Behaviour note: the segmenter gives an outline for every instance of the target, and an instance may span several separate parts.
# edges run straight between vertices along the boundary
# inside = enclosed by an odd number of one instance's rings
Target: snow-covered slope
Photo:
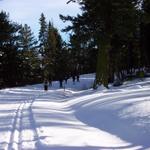
[[[94,79],[94,75],[83,75],[81,78],[79,83],[73,84],[71,80],[69,80],[67,85],[65,85],[65,89],[58,89],[58,82],[53,82],[53,87],[46,92],[43,91],[42,85],[37,85],[0,90],[0,149],[7,149],[11,150],[12,148],[22,150],[34,149],[45,150],[99,150],[103,149],[107,150],[116,149],[128,149],[132,150],[145,149],[150,149],[150,78],[142,80],[136,80],[127,82],[120,87],[110,87],[110,89],[100,88],[98,90],[86,89],[91,87]]]

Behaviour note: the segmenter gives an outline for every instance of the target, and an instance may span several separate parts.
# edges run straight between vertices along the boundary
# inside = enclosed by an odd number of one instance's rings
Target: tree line
[[[6,12],[2,11],[0,14],[0,88],[10,87],[15,86],[38,83],[42,83],[42,82],[51,84],[53,80],[59,80],[60,84],[62,88],[64,79],[67,83],[67,79],[71,77],[75,78],[76,76],[79,81],[79,66],[79,62],[83,61],[79,53],[79,49],[76,53],[76,49],[72,49],[71,45],[63,41],[58,29],[54,26],[52,22],[47,22],[45,17],[43,13],[41,15],[39,21],[40,27],[39,32],[38,39],[36,39],[30,27],[26,24],[22,25],[9,20],[9,16]],[[74,42],[73,38],[71,42]]]
[[[110,82],[115,82],[116,86],[120,84],[125,80],[131,78],[144,76],[146,71],[147,73],[150,68],[150,12],[150,0],[88,0],[71,0],[67,2],[79,3],[82,13],[77,15],[76,17],[59,15],[64,22],[69,21],[72,23],[63,30],[65,32],[72,31],[74,35],[70,38],[73,38],[78,43],[78,47],[76,46],[76,50],[79,47],[89,50],[90,49],[97,49],[96,73],[96,77],[94,85],[95,89],[98,85],[103,84],[106,88]]]
[[[136,77],[144,77],[150,68],[150,41],[149,43],[150,35],[150,0],[93,0],[70,0],[68,3],[68,8],[70,2],[79,3],[82,13],[75,16],[66,16],[60,15],[60,19],[64,22],[69,21],[72,23],[61,31],[70,33],[70,37],[67,43],[63,41],[61,36],[56,27],[54,27],[53,22],[47,22],[43,12],[41,15],[39,20],[40,26],[38,39],[36,39],[31,29],[27,24],[23,25],[18,24],[12,21],[10,21],[9,16],[6,12],[0,12],[0,88],[30,84],[43,82],[51,84],[53,80],[59,80],[60,86],[61,88],[63,85],[63,81],[67,81],[68,78],[72,77],[73,81],[79,81],[80,74],[97,72],[96,73],[95,81],[93,87],[96,88],[97,86],[102,84],[107,88],[109,83],[113,83],[117,85],[121,84],[124,80]]]

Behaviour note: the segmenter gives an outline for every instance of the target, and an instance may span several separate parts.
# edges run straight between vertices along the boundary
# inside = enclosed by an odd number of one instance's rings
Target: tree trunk
[[[110,48],[110,44],[109,40],[105,39],[101,39],[99,40],[98,41],[98,49],[99,49],[98,53],[97,64],[96,79],[96,84],[99,84],[97,85],[101,84],[105,86],[107,89],[108,87],[109,71],[109,59],[108,52]]]

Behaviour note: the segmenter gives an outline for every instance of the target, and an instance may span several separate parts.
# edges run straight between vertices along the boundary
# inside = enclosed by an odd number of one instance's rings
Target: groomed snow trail
[[[15,149],[13,150],[29,149],[35,149],[35,143],[38,139],[38,135],[36,130],[34,116],[33,118],[32,105],[33,103],[37,97],[35,95],[34,97],[30,97],[22,102],[18,107],[13,118],[12,125],[12,129],[10,134],[10,138],[8,143],[8,147],[6,149],[10,150]],[[29,145],[28,146],[28,147],[25,146]],[[26,129],[25,131],[23,130]]]
[[[44,93],[42,85],[36,85],[19,88],[15,88],[0,90],[0,150],[144,150],[150,150],[150,105],[150,78],[141,81],[139,80],[126,83],[120,87],[111,87],[108,90],[102,87],[98,91],[93,91],[92,89],[84,90],[88,87],[90,87],[93,80],[94,79],[87,75],[80,79],[80,83],[73,85],[71,81],[68,81],[68,86],[65,91],[62,89],[58,89],[58,83],[54,83],[52,88],[48,91]]]
[[[8,89],[1,91],[0,92],[0,121],[4,121],[0,123],[0,132],[1,130],[0,137],[0,150],[19,150],[36,149],[36,143],[38,140],[38,136],[34,118],[34,115],[32,110],[32,106],[34,102],[40,95],[45,94],[43,91],[40,91],[36,92],[36,90],[32,90],[20,88],[21,89],[15,88],[11,88],[13,89]],[[3,116],[2,120],[1,116]],[[10,117],[9,118],[9,119],[6,118]]]

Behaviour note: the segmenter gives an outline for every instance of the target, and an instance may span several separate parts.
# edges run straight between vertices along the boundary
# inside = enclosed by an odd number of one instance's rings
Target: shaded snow
[[[94,80],[94,75],[90,74],[91,75],[83,75],[78,83],[73,84],[71,79],[68,80],[68,84],[65,85],[65,89],[59,89],[59,82],[53,82],[53,87],[46,92],[43,91],[43,85],[36,85],[17,88],[12,88],[0,90],[0,149],[9,150],[14,149],[25,150],[29,149],[48,150],[99,150],[103,149],[107,150],[116,149],[131,150],[146,149],[150,149],[150,78],[142,80],[136,80],[124,83],[121,87],[114,87],[110,86],[108,90],[102,87],[97,90],[87,89],[91,87]]]

